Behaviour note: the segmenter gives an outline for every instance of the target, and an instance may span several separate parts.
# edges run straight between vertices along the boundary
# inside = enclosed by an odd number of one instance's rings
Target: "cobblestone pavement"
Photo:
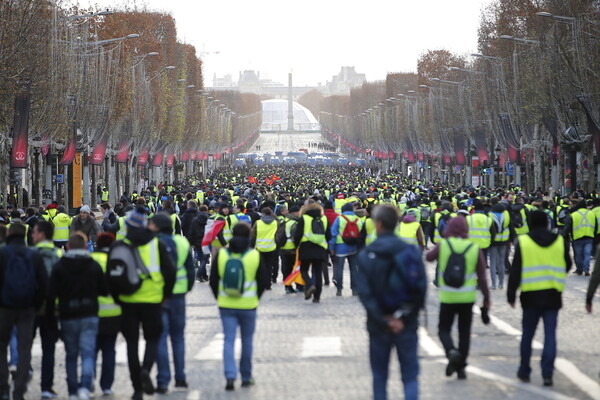
[[[171,390],[168,395],[145,396],[157,399],[197,400],[212,399],[352,399],[361,400],[371,398],[371,382],[364,311],[357,297],[351,297],[347,288],[343,297],[335,297],[334,286],[324,288],[321,305],[306,301],[300,294],[285,295],[282,284],[278,284],[262,298],[255,337],[253,374],[258,384],[250,389],[240,388],[238,380],[235,392],[225,392],[221,355],[222,345],[221,327],[215,302],[207,283],[196,285],[187,297],[186,364],[189,390]],[[494,291],[492,313],[495,317],[491,326],[484,326],[478,317],[474,317],[472,346],[467,381],[458,381],[444,377],[445,361],[436,332],[438,306],[435,290],[432,286],[428,296],[427,316],[423,315],[420,335],[421,399],[600,399],[598,380],[600,345],[597,339],[599,315],[587,316],[582,308],[587,280],[578,276],[569,276],[564,307],[559,318],[559,357],[554,388],[542,388],[539,366],[540,349],[534,351],[532,380],[531,384],[522,384],[515,377],[518,360],[519,331],[521,311],[507,307],[504,291]],[[129,399],[132,392],[126,361],[124,340],[120,336],[117,350],[118,363],[114,387],[115,399]],[[55,386],[61,398],[66,398],[64,351],[61,343],[57,351]],[[39,399],[40,343],[36,340],[33,352],[34,377],[26,398]],[[390,399],[403,398],[396,358],[392,357],[389,387]],[[434,266],[430,264],[427,268],[432,275]],[[349,283],[347,270],[345,280]]]

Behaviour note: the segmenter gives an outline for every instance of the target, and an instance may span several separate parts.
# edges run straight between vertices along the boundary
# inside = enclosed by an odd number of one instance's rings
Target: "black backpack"
[[[276,231],[275,236],[275,242],[277,247],[280,248],[284,246],[287,242],[286,225],[288,221],[287,219],[284,219],[282,223],[280,223]]]
[[[15,251],[11,246],[5,246],[3,252],[2,258],[6,259],[2,287],[1,300],[3,305],[11,307],[24,308],[33,306],[36,289],[36,274],[33,259],[35,251],[24,247],[20,248]]]
[[[311,225],[312,233],[316,235],[324,235],[325,233],[325,228],[322,221],[321,222],[321,217],[313,217]]]
[[[455,252],[449,239],[446,241],[451,251],[450,256],[443,274],[443,279],[446,285],[453,288],[459,288],[463,286],[465,282],[466,268],[466,262],[465,255],[473,245],[472,243],[461,253]]]
[[[57,250],[53,248],[47,248],[41,247],[37,248],[40,255],[44,263],[47,272],[49,277],[51,276],[52,270],[54,266],[59,260],[59,258],[57,254]]]
[[[525,208],[521,205],[513,205],[512,208],[513,214],[511,219],[514,227],[516,228],[520,228],[524,226],[524,224],[523,217],[521,211]]]
[[[143,280],[150,278],[150,273],[142,261],[137,249],[123,241],[118,241],[112,247],[108,255],[107,268],[107,275],[111,292],[115,292],[119,294],[130,295],[134,293],[141,287]]]

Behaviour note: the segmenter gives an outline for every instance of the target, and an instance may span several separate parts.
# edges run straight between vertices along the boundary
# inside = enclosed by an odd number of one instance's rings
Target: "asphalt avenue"
[[[167,395],[145,396],[156,400],[279,399],[324,399],[365,400],[371,398],[371,376],[368,361],[368,348],[364,311],[357,297],[352,297],[346,288],[343,297],[336,297],[334,286],[325,287],[320,305],[305,301],[301,294],[285,295],[281,282],[261,299],[254,345],[254,374],[256,386],[242,389],[238,379],[235,392],[224,392],[221,325],[215,301],[206,283],[197,283],[187,297],[186,356],[187,379],[190,386],[188,390],[175,390],[172,385]],[[600,399],[599,373],[600,369],[600,343],[593,339],[600,323],[600,302],[596,301],[597,312],[589,316],[583,308],[588,278],[570,274],[564,296],[565,305],[559,315],[557,368],[552,389],[543,387],[539,365],[542,334],[539,326],[532,362],[532,381],[528,384],[521,383],[515,376],[518,364],[521,309],[508,307],[504,290],[492,291],[492,323],[485,327],[478,316],[474,317],[471,352],[466,382],[444,377],[446,361],[437,334],[437,295],[434,287],[430,286],[425,314],[421,316],[420,343],[420,387],[422,399],[512,399],[535,400]],[[129,399],[132,393],[126,361],[126,344],[120,335],[117,346],[117,368],[113,399]],[[54,387],[61,398],[67,398],[63,345],[57,347]],[[33,352],[33,366],[35,373],[26,396],[30,399],[40,398],[39,377],[42,345],[36,337]],[[390,399],[401,398],[402,392],[397,361],[393,356],[388,389]],[[428,274],[433,277],[435,265],[428,263]],[[345,281],[349,284],[349,276],[346,271]]]

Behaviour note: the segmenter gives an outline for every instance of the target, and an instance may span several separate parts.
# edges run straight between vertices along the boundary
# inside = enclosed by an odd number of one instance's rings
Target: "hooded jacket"
[[[484,305],[488,306],[490,303],[490,294],[487,282],[486,271],[487,263],[482,250],[480,248],[476,270],[479,291],[480,290],[484,297]],[[465,218],[458,217],[450,219],[444,231],[444,237],[446,238],[453,237],[467,239],[468,237],[468,227]],[[438,260],[441,242],[436,244],[434,248],[426,254],[426,260],[431,262],[432,261]],[[437,282],[438,268],[436,265],[436,277],[435,282]]]
[[[47,317],[54,318],[55,299],[59,299],[59,313],[60,319],[70,319],[97,316],[98,312],[98,295],[105,296],[109,294],[106,278],[99,264],[91,258],[87,250],[80,249],[68,250],[54,267],[51,273],[47,304]]]
[[[253,224],[250,235],[250,247],[254,248],[256,244],[257,224]],[[277,224],[277,220],[274,216],[270,215],[268,216],[264,216],[260,218],[261,221],[268,225],[272,224],[273,223]]]
[[[523,308],[533,308],[560,309],[562,306],[562,294],[554,289],[543,290],[520,293],[520,300]],[[515,241],[515,249],[514,256],[509,276],[507,295],[508,304],[514,304],[516,299],[516,291],[520,288],[522,269],[522,262],[520,245],[518,241]],[[528,234],[535,243],[542,247],[549,247],[556,239],[558,235],[548,231],[545,227],[532,229]],[[570,270],[572,265],[569,250],[569,242],[565,238],[564,243],[565,247],[564,254],[566,266],[566,273]]]
[[[190,240],[192,233],[191,225],[194,218],[198,215],[199,211],[197,208],[187,208],[183,214],[180,219],[181,223],[181,229],[185,237]]]

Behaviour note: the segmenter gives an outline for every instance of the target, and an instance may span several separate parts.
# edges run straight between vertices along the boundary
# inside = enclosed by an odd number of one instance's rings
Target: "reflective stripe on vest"
[[[158,238],[154,238],[147,243],[136,247],[143,263],[149,271],[149,277],[143,277],[142,283],[139,289],[131,295],[120,295],[119,298],[122,302],[129,303],[148,303],[157,304],[163,302],[163,296],[164,280],[160,269],[159,246]]]
[[[217,299],[218,306],[222,308],[243,309],[255,309],[258,305],[259,300],[258,298],[256,276],[260,262],[260,255],[258,251],[250,249],[244,254],[229,253],[228,249],[221,249],[218,254],[218,272],[220,277],[224,276],[225,266],[229,258],[236,258],[241,259],[244,269],[245,278],[244,291],[241,297],[232,297],[225,294],[223,288],[222,279],[219,280],[219,289]]]
[[[476,301],[477,280],[476,269],[479,253],[479,247],[475,244],[464,254],[465,260],[465,280],[463,286],[459,288],[455,288],[445,285],[443,277],[448,262],[451,255],[450,246],[447,244],[450,239],[454,251],[461,254],[471,243],[468,239],[464,239],[452,237],[442,241],[439,248],[439,256],[438,258],[439,264],[437,281],[439,285],[439,295],[441,303],[454,304],[472,303]]]
[[[256,243],[255,248],[260,252],[270,252],[276,250],[275,235],[278,226],[276,222],[274,221],[268,224],[261,220],[256,221]]]
[[[301,243],[310,242],[318,245],[326,249],[328,247],[325,234],[316,234],[312,232],[312,225],[313,217],[307,215],[303,215],[304,227],[303,235]],[[316,217],[321,219],[323,227],[326,232],[327,226],[327,219],[324,215],[320,217]]]
[[[521,292],[526,292],[553,289],[559,292],[563,292],[565,286],[566,274],[566,265],[564,253],[565,250],[564,239],[560,234],[550,246],[546,247],[539,246],[529,235],[522,235],[518,237],[521,254],[522,267],[520,288]]]
[[[99,306],[98,317],[103,318],[120,316],[122,313],[121,307],[115,303],[114,298],[110,295],[108,296],[98,296],[98,304]],[[104,252],[92,252],[90,254],[91,258],[99,264],[102,269],[103,273],[107,274],[106,273],[107,263],[108,254]]]
[[[180,235],[173,235],[173,239],[175,243],[177,250],[176,281],[173,290],[173,294],[183,294],[187,293],[188,289],[188,281],[187,272],[185,268],[185,264],[190,254],[190,245],[188,240],[184,237]]]
[[[297,224],[297,221],[287,218],[285,218],[283,222],[284,224],[286,237],[286,241],[285,245],[280,249],[285,250],[291,250],[296,249],[296,247],[292,237],[292,233],[291,231],[294,224]]]
[[[522,223],[523,223],[522,227],[518,228],[515,228],[515,233],[518,235],[525,234],[529,232],[529,227],[528,227],[526,211],[525,207],[518,211],[521,215]]]
[[[377,237],[377,235],[374,222],[371,217],[365,217],[364,222],[366,233],[365,245],[370,245]]]
[[[595,218],[591,218],[595,215],[588,210],[579,209],[575,212],[571,214],[573,223],[573,240],[576,240],[585,237],[593,238],[595,233]]]
[[[496,233],[495,237],[494,238],[494,242],[506,242],[509,240],[510,230],[509,228],[510,224],[510,215],[507,211],[503,211],[502,216],[502,230]]]
[[[481,249],[485,249],[489,247],[491,243],[491,234],[490,230],[492,222],[490,218],[484,214],[476,213],[471,215],[467,217],[468,227],[468,240],[478,245]]]

